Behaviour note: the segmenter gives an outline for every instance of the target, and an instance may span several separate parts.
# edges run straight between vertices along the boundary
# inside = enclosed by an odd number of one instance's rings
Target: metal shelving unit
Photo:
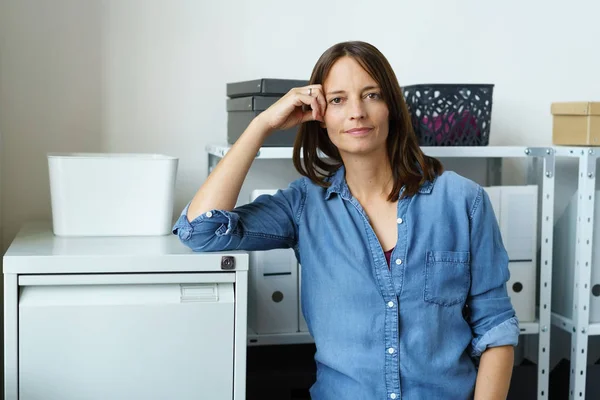
[[[314,343],[312,336],[307,332],[296,332],[272,334],[258,334],[248,327],[247,342],[248,346],[280,345],[297,344],[303,344]]]
[[[592,266],[595,193],[597,161],[600,157],[600,147],[555,147],[557,157],[579,158],[576,234],[575,255],[572,319],[552,312],[552,324],[571,334],[571,365],[569,399],[585,399],[587,364],[588,342],[589,336],[600,335],[600,323],[590,323],[590,309],[591,274],[592,268],[600,268],[600,265]]]
[[[549,362],[551,311],[551,294],[553,233],[554,219],[555,153],[552,147],[498,146],[466,147],[455,147],[421,147],[426,155],[438,158],[454,158],[487,159],[487,181],[496,185],[501,185],[501,178],[502,160],[506,158],[531,158],[543,161],[543,175],[540,187],[542,195],[540,253],[539,294],[538,292],[539,307],[537,311],[538,319],[534,322],[520,323],[521,335],[538,335],[539,339],[538,350],[538,383],[537,387],[538,399],[548,399]],[[313,342],[309,334],[300,332],[287,334],[258,335],[249,330],[248,335],[248,345],[308,343]],[[255,158],[261,160],[276,159],[292,159],[292,147],[262,147]],[[227,145],[208,145],[205,149],[208,154],[208,162],[209,172],[232,147]]]

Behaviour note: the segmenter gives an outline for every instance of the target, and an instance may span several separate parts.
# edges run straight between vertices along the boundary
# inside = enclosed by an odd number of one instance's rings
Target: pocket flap
[[[437,262],[460,263],[470,263],[470,252],[466,251],[465,252],[447,251],[429,251],[427,254],[427,262]]]

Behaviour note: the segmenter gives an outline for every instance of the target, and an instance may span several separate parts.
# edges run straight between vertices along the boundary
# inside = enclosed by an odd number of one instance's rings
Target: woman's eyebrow
[[[361,92],[374,89],[379,89],[379,86],[370,85],[365,87],[364,87]],[[327,93],[327,95],[331,95],[347,93],[343,90],[334,90],[336,91],[331,91]]]

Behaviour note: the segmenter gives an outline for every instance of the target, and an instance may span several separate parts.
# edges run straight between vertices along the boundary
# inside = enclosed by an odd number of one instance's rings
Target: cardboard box
[[[551,108],[551,112],[553,116],[553,144],[558,145],[577,145],[600,146],[600,102],[564,102],[560,103],[552,103]]]

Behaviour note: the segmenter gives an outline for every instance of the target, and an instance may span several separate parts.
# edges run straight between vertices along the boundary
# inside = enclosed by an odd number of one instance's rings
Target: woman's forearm
[[[513,346],[502,346],[498,347],[489,348],[482,354],[479,367],[476,383],[474,400],[505,400],[507,396],[513,369],[514,359],[514,350]]]
[[[187,214],[188,220],[191,221],[208,210],[215,209],[229,210],[233,209],[238,198],[242,185],[251,165],[267,134],[267,130],[258,118],[255,118],[229,151],[217,165],[197,192],[190,203]]]

